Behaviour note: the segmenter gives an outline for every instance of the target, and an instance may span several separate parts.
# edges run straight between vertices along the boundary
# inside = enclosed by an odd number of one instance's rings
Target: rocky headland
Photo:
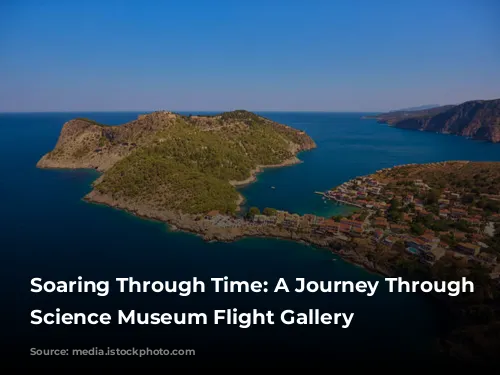
[[[385,123],[395,127],[404,129],[425,131],[457,135],[479,140],[486,140],[495,143],[500,141],[500,99],[494,100],[478,100],[470,101],[457,105],[451,105],[422,109],[424,110],[397,111],[371,116],[367,116],[364,118],[374,118],[381,123]]]

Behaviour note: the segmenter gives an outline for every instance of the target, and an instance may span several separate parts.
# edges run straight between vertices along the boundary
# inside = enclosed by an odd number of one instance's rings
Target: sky
[[[134,111],[138,110],[209,111],[243,109],[260,111],[383,111],[429,104],[457,104],[468,100],[500,98],[500,2],[496,0],[389,0],[287,1],[271,0],[210,1],[178,0],[174,1],[90,0],[80,1],[0,0],[0,112],[77,111]]]

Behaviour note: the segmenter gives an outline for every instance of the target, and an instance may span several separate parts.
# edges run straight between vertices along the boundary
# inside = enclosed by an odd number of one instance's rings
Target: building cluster
[[[380,196],[385,185],[369,177],[359,177],[346,182],[334,189],[326,192],[325,195],[329,198],[344,204],[348,204],[359,207],[364,207],[370,209],[384,209],[388,207],[388,205]],[[378,197],[379,199],[373,199],[373,197]]]
[[[485,240],[494,233],[494,229],[488,233],[487,227],[491,224],[490,220],[500,219],[498,215],[486,218],[482,209],[463,205],[460,194],[446,189],[442,192],[432,210],[421,197],[432,189],[421,180],[406,181],[402,189],[378,181],[369,177],[358,177],[324,193],[324,196],[340,203],[359,207],[363,211],[346,218],[326,218],[310,214],[300,215],[278,210],[275,215],[256,214],[251,218],[228,218],[215,212],[208,213],[206,217],[218,226],[243,226],[248,225],[273,226],[314,236],[337,238],[347,240],[358,237],[366,238],[374,246],[380,246],[390,249],[397,244],[411,256],[418,257],[422,263],[432,264],[446,254],[474,263],[479,263],[492,270],[491,275],[500,275],[500,266],[496,255],[488,250]],[[439,232],[424,227],[418,236],[412,226],[421,216],[433,221],[460,222],[467,227],[465,231],[454,229]],[[397,200],[402,217],[395,222],[390,214],[392,201]]]
[[[432,189],[420,179],[406,182],[412,193],[399,194],[388,189],[388,185],[369,177],[358,177],[343,184],[325,193],[327,197],[343,204],[348,204],[370,210],[377,213],[365,227],[364,233],[369,234],[372,243],[390,247],[399,242],[404,243],[407,252],[420,258],[422,262],[432,264],[447,253],[454,256],[463,258],[490,268],[495,268],[498,261],[497,256],[489,252],[484,241],[488,235],[484,229],[490,220],[500,219],[497,214],[485,219],[483,209],[464,205],[461,201],[461,195],[448,189],[444,190],[438,198],[437,203],[439,208],[437,213],[429,211],[424,200],[417,198]],[[411,225],[419,217],[429,217],[435,221],[445,220],[449,222],[456,222],[461,221],[467,225],[467,231],[451,230],[438,232],[428,229],[420,236],[412,234]],[[388,214],[391,207],[390,203],[393,199],[397,200],[405,209],[402,214],[402,220],[397,223],[391,222]],[[446,236],[454,239],[455,244],[451,246],[439,238]]]
[[[294,214],[284,211],[277,211],[277,214],[272,216],[260,215],[253,216],[253,222],[270,225],[275,225],[290,230],[308,234],[328,235],[333,236],[339,236],[343,237],[343,235],[360,236],[364,233],[365,227],[365,222],[354,219],[343,218],[338,221],[320,216],[309,214],[302,215]]]

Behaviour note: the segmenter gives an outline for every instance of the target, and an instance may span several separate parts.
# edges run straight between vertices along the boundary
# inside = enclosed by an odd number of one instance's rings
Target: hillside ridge
[[[457,135],[479,140],[486,140],[495,143],[500,142],[500,99],[493,100],[476,100],[468,101],[458,105],[450,105],[415,111],[399,111],[386,113],[373,116],[368,116],[365,118],[374,118],[380,123],[385,123],[391,126],[404,129],[425,131]]]

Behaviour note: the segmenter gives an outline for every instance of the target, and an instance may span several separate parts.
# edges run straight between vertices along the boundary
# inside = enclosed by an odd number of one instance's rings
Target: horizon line
[[[411,110],[417,110],[417,108],[427,106],[426,104],[421,106],[394,109],[364,110],[351,110],[347,109],[339,110],[328,110],[324,109],[320,110],[304,110],[264,109],[255,109],[253,110],[241,108],[222,110],[218,110],[212,109],[208,110],[190,109],[186,110],[162,109],[130,109],[115,110],[111,109],[101,110],[35,110],[13,111],[0,111],[0,114],[31,114],[54,113],[140,113],[138,112],[147,113],[161,111],[168,111],[177,113],[184,112],[201,112],[218,113],[229,112],[237,110],[245,110],[251,112],[285,113],[372,113],[376,114],[409,110],[409,108],[416,108]],[[480,101],[493,101],[500,100],[500,98],[496,99],[473,99],[452,104],[440,104],[425,109],[447,106],[455,106],[469,102]]]
[[[0,111],[0,114],[29,114],[52,113],[126,113],[149,112],[167,111],[176,113],[197,112],[212,112],[217,113],[230,112],[240,110],[244,110],[250,112],[254,112],[297,113],[377,113],[388,112],[392,110],[379,110],[375,111],[361,110],[275,110],[277,109],[269,110],[251,110],[240,108],[239,109],[223,110],[168,110],[164,109],[146,110],[68,110],[60,111],[62,110],[46,111]]]

